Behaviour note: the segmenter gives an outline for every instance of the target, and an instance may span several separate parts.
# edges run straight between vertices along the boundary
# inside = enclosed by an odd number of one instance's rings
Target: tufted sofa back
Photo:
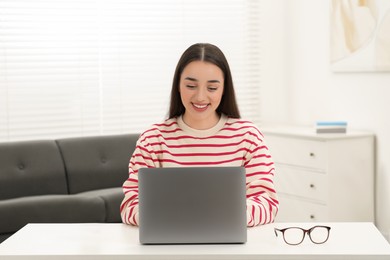
[[[60,139],[56,141],[62,155],[65,164],[69,193],[72,194],[99,189],[115,187],[121,187],[128,176],[128,164],[135,147],[136,142],[139,136],[138,134],[123,134],[123,135],[70,138]]]
[[[53,140],[46,141],[27,141],[0,143],[0,200],[29,196],[48,194],[67,194],[66,173],[59,149]]]

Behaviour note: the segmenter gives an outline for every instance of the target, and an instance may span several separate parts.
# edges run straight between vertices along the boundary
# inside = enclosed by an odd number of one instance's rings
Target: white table
[[[372,223],[321,223],[332,227],[329,239],[325,244],[317,245],[311,243],[307,236],[302,245],[290,246],[284,243],[282,237],[275,237],[273,227],[283,228],[297,225],[304,228],[308,228],[314,225],[313,223],[276,223],[248,229],[248,240],[247,244],[219,245],[140,245],[138,238],[138,228],[122,224],[31,224],[27,225],[0,245],[0,260],[13,259],[108,259],[112,260],[121,259],[366,259],[390,259],[390,246]]]

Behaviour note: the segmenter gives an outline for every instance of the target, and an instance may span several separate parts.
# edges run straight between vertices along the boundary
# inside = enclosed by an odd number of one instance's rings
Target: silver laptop
[[[245,169],[241,167],[184,167],[182,168],[140,168],[139,173],[139,238],[141,244],[170,244],[223,243],[245,243],[247,239],[246,216],[246,186]]]

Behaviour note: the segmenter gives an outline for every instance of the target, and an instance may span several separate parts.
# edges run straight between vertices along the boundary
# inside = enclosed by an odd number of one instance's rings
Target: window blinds
[[[160,122],[166,118],[169,102],[169,97],[175,66],[182,52],[193,43],[210,42],[220,47],[227,57],[232,71],[239,107],[244,118],[259,122],[260,28],[260,3],[255,0],[119,0],[0,0],[0,141],[55,138],[120,133],[139,133],[151,124]]]

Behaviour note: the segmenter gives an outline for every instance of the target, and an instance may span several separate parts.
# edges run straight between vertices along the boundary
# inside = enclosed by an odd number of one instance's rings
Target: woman
[[[194,44],[183,53],[177,65],[172,85],[169,118],[160,124],[156,124],[141,134],[129,165],[129,178],[124,182],[123,187],[125,196],[120,208],[122,220],[126,224],[138,225],[138,170],[142,167],[153,167],[218,166],[244,166],[246,170],[247,186],[247,226],[253,226],[273,222],[278,209],[278,202],[273,182],[274,174],[274,164],[272,160],[262,134],[252,122],[241,120],[235,97],[232,78],[228,63],[224,55],[218,47],[210,44]]]

